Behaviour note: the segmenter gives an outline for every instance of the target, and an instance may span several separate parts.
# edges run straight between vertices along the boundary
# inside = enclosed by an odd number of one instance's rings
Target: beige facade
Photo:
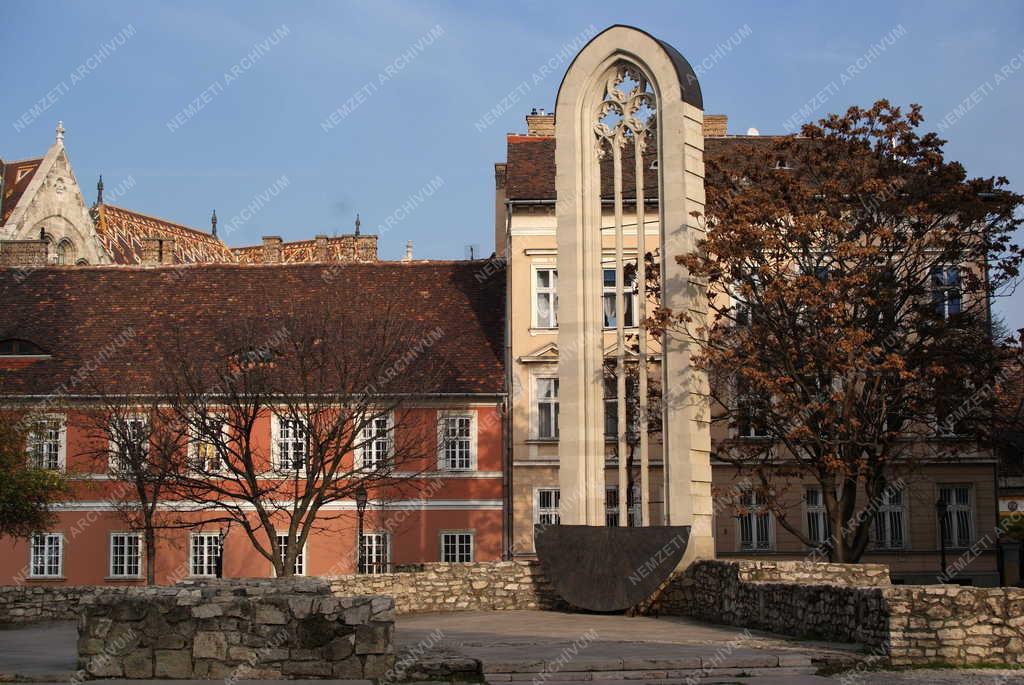
[[[545,320],[537,296],[546,294],[539,273],[558,269],[555,213],[553,203],[496,203],[496,225],[507,226],[504,249],[497,250],[507,254],[508,309],[511,399],[512,498],[513,502],[511,541],[513,555],[533,554],[533,524],[541,521],[540,492],[559,489],[559,440],[542,434],[540,423],[540,398],[538,390],[541,381],[558,377],[558,327]],[[651,468],[650,508],[652,525],[664,525],[664,494],[660,439],[653,439],[648,451]],[[614,256],[613,216],[607,211],[602,220],[602,257],[608,268],[612,268]],[[624,234],[624,250],[627,260],[636,260],[638,244],[635,217],[626,215]],[[618,481],[614,439],[606,440],[606,483],[613,485]],[[647,215],[645,226],[646,249],[651,252],[658,244],[659,228],[656,213]],[[603,332],[605,351],[612,352],[616,345],[616,333],[613,327]],[[635,335],[637,327],[627,327],[627,334]],[[500,198],[505,189],[499,187],[497,192]]]
[[[940,526],[936,506],[943,489],[953,490],[952,500],[965,496],[949,516],[950,531],[946,554],[951,582],[982,586],[999,585],[1000,579],[997,555],[995,461],[976,456],[961,463],[925,464],[902,477],[901,496],[881,505],[863,562],[886,564],[895,583],[918,584],[936,583],[941,570]],[[768,557],[772,558],[821,560],[820,556],[779,523],[777,515],[737,504],[737,496],[745,489],[746,481],[733,466],[717,464],[712,467],[716,492],[715,533],[717,556],[724,558]],[[820,486],[809,477],[799,481],[787,481],[780,502],[788,521],[806,536],[821,528],[822,522],[814,493]]]

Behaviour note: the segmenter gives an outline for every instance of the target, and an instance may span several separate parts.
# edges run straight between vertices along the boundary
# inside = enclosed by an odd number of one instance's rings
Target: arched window
[[[59,243],[57,247],[56,258],[56,263],[61,265],[74,264],[76,251],[72,242],[68,239],[64,237]]]

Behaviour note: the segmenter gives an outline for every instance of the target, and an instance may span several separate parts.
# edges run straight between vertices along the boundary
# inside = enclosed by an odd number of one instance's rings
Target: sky
[[[634,25],[675,46],[699,72],[706,112],[728,114],[730,132],[787,133],[804,121],[887,97],[893,104],[922,104],[926,126],[948,139],[947,156],[962,162],[972,176],[1007,176],[1014,190],[1024,192],[1021,113],[1024,109],[1024,2],[721,2],[398,2],[255,1],[37,2],[4,0],[0,34],[7,62],[0,70],[0,159],[41,156],[53,141],[55,123],[62,119],[71,163],[89,204],[101,173],[108,203],[208,230],[210,213],[216,208],[221,236],[232,246],[258,243],[264,234],[291,240],[350,231],[359,212],[363,231],[378,233],[381,258],[399,259],[412,239],[417,258],[456,258],[493,251],[494,193],[493,164],[505,157],[505,133],[526,131],[524,117],[534,106],[552,110],[559,82],[572,57],[589,38],[614,23]],[[995,305],[1012,329],[1024,326],[1024,296],[1012,294]]]

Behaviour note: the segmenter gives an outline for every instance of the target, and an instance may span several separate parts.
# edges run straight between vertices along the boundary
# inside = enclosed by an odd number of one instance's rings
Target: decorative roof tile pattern
[[[9,162],[1,166],[3,196],[0,200],[0,226],[4,225],[31,181],[36,171],[42,162],[44,158],[36,158]]]
[[[97,207],[97,232],[111,261],[118,264],[138,264],[142,262],[143,239],[151,237],[173,238],[175,259],[179,263],[233,263],[237,261],[234,252],[216,237],[204,232],[165,220],[149,216],[111,205],[104,204]]]
[[[367,263],[377,261],[377,235],[361,235],[357,236],[353,234],[326,238],[326,257],[320,257],[316,240],[306,240],[281,243],[281,262],[286,263],[343,262],[358,262]],[[232,250],[240,264],[264,264],[264,249],[262,245],[239,247]]]
[[[90,395],[98,392],[158,392],[164,369],[161,351],[171,340],[186,341],[191,355],[211,355],[221,345],[225,323],[257,319],[273,327],[291,312],[323,313],[325,300],[336,304],[341,315],[369,323],[388,314],[416,329],[429,329],[433,337],[415,353],[444,370],[429,387],[402,388],[403,374],[396,375],[388,391],[417,393],[496,394],[503,392],[504,271],[485,261],[429,262],[408,263],[259,265],[215,264],[153,267],[89,266],[72,270],[47,267],[25,272],[8,268],[0,269],[0,302],[4,302],[4,315],[0,319],[0,339],[16,338],[34,343],[52,355],[27,365],[11,365],[0,359],[0,396]]]

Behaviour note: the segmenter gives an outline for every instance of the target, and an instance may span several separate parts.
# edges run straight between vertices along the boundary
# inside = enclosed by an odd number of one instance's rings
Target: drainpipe
[[[503,495],[504,509],[503,542],[503,560],[511,560],[513,556],[514,509],[513,504],[513,442],[512,427],[513,377],[511,339],[511,308],[512,292],[509,269],[511,261],[511,241],[510,236],[512,216],[512,202],[506,200],[505,271],[506,286],[504,339],[505,377],[505,394],[503,418],[504,428],[504,462]]]

